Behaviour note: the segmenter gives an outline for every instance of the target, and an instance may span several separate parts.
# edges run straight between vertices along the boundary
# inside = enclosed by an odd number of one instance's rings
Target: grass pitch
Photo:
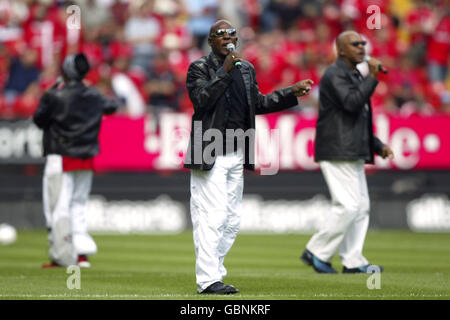
[[[81,289],[67,289],[67,282],[69,275],[64,268],[41,269],[41,263],[48,262],[47,251],[47,236],[45,231],[19,231],[17,243],[9,246],[0,246],[0,299],[53,299],[60,300],[64,299],[139,300],[214,300],[298,300],[383,299],[387,300],[426,299],[450,299],[450,234],[421,234],[404,231],[368,231],[364,254],[372,263],[383,265],[385,269],[380,278],[381,289],[368,290],[367,285],[368,274],[347,274],[328,275],[318,274],[298,259],[311,235],[239,234],[237,239],[225,262],[229,274],[223,282],[235,285],[241,293],[230,296],[200,295],[196,293],[194,249],[191,232],[174,235],[94,235],[99,250],[98,254],[90,259],[93,266],[89,269],[81,269]],[[340,272],[342,267],[336,256],[332,262],[334,267]]]

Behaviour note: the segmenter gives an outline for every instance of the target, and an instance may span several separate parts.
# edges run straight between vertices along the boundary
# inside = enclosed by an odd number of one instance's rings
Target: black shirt
[[[230,97],[230,103],[228,107],[229,113],[228,122],[227,120],[226,129],[241,129],[246,130],[249,110],[248,109],[248,103],[247,101],[245,87],[240,70],[236,68],[232,68],[231,75],[233,79],[228,90]]]
[[[230,72],[233,79],[229,88],[228,87],[229,100],[228,98],[229,103],[227,107],[229,112],[228,119],[225,125],[225,129],[232,129],[234,130],[241,129],[245,132],[248,128],[248,124],[249,108],[246,96],[246,91],[241,72],[239,68],[233,68]],[[233,138],[235,144],[233,150],[236,151],[237,149],[236,139],[232,136],[227,139],[225,131],[224,134],[224,147],[226,143],[230,143]],[[233,134],[237,135],[236,133]]]

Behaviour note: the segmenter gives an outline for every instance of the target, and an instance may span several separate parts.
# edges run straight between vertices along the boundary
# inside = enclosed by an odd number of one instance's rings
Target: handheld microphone
[[[51,88],[54,89],[58,88],[63,82],[64,84],[64,80],[60,75],[56,80],[54,84]]]
[[[232,43],[228,43],[226,47],[228,52],[232,52],[235,51],[235,45]],[[241,63],[242,62],[238,61],[236,62],[235,63],[235,67],[239,69],[241,68]]]
[[[380,71],[385,74],[388,74],[388,70],[380,64],[379,67],[379,71]],[[364,59],[364,61],[368,62],[371,58],[371,56],[365,56]]]

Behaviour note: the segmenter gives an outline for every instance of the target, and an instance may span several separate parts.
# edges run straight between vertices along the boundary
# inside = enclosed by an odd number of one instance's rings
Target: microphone
[[[60,75],[56,80],[54,84],[51,88],[51,89],[55,89],[59,87],[63,82],[64,84],[64,80]]]
[[[235,45],[232,43],[228,43],[226,47],[226,48],[228,52],[232,52],[235,51]],[[241,63],[242,62],[238,61],[235,63],[235,67],[239,69],[241,68]]]
[[[385,74],[388,74],[388,70],[380,64],[379,67],[379,71],[380,71]],[[365,56],[364,59],[364,61],[368,62],[371,58],[371,56]]]

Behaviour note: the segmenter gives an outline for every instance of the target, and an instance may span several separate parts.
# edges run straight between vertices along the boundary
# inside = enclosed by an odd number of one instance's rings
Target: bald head
[[[210,29],[210,33],[208,39],[208,43],[216,56],[219,60],[223,61],[229,53],[227,47],[231,42],[235,47],[238,41],[236,30],[229,21],[225,20],[218,20],[212,25]],[[220,35],[216,33],[220,31]]]
[[[356,65],[364,61],[365,53],[365,45],[366,43],[363,39],[360,34],[352,30],[348,30],[343,32],[339,34],[336,40],[336,46],[337,52],[339,57],[344,60],[347,64],[353,68],[356,68]]]
[[[336,46],[338,50],[341,49],[342,49],[345,44],[350,42],[350,40],[348,39],[356,37],[361,38],[361,37],[357,32],[352,30],[347,30],[349,31],[345,31],[339,34],[336,40]]]
[[[217,21],[211,26],[210,30],[210,34],[214,33],[217,29],[222,28],[233,28],[232,24],[227,20],[222,19]]]

